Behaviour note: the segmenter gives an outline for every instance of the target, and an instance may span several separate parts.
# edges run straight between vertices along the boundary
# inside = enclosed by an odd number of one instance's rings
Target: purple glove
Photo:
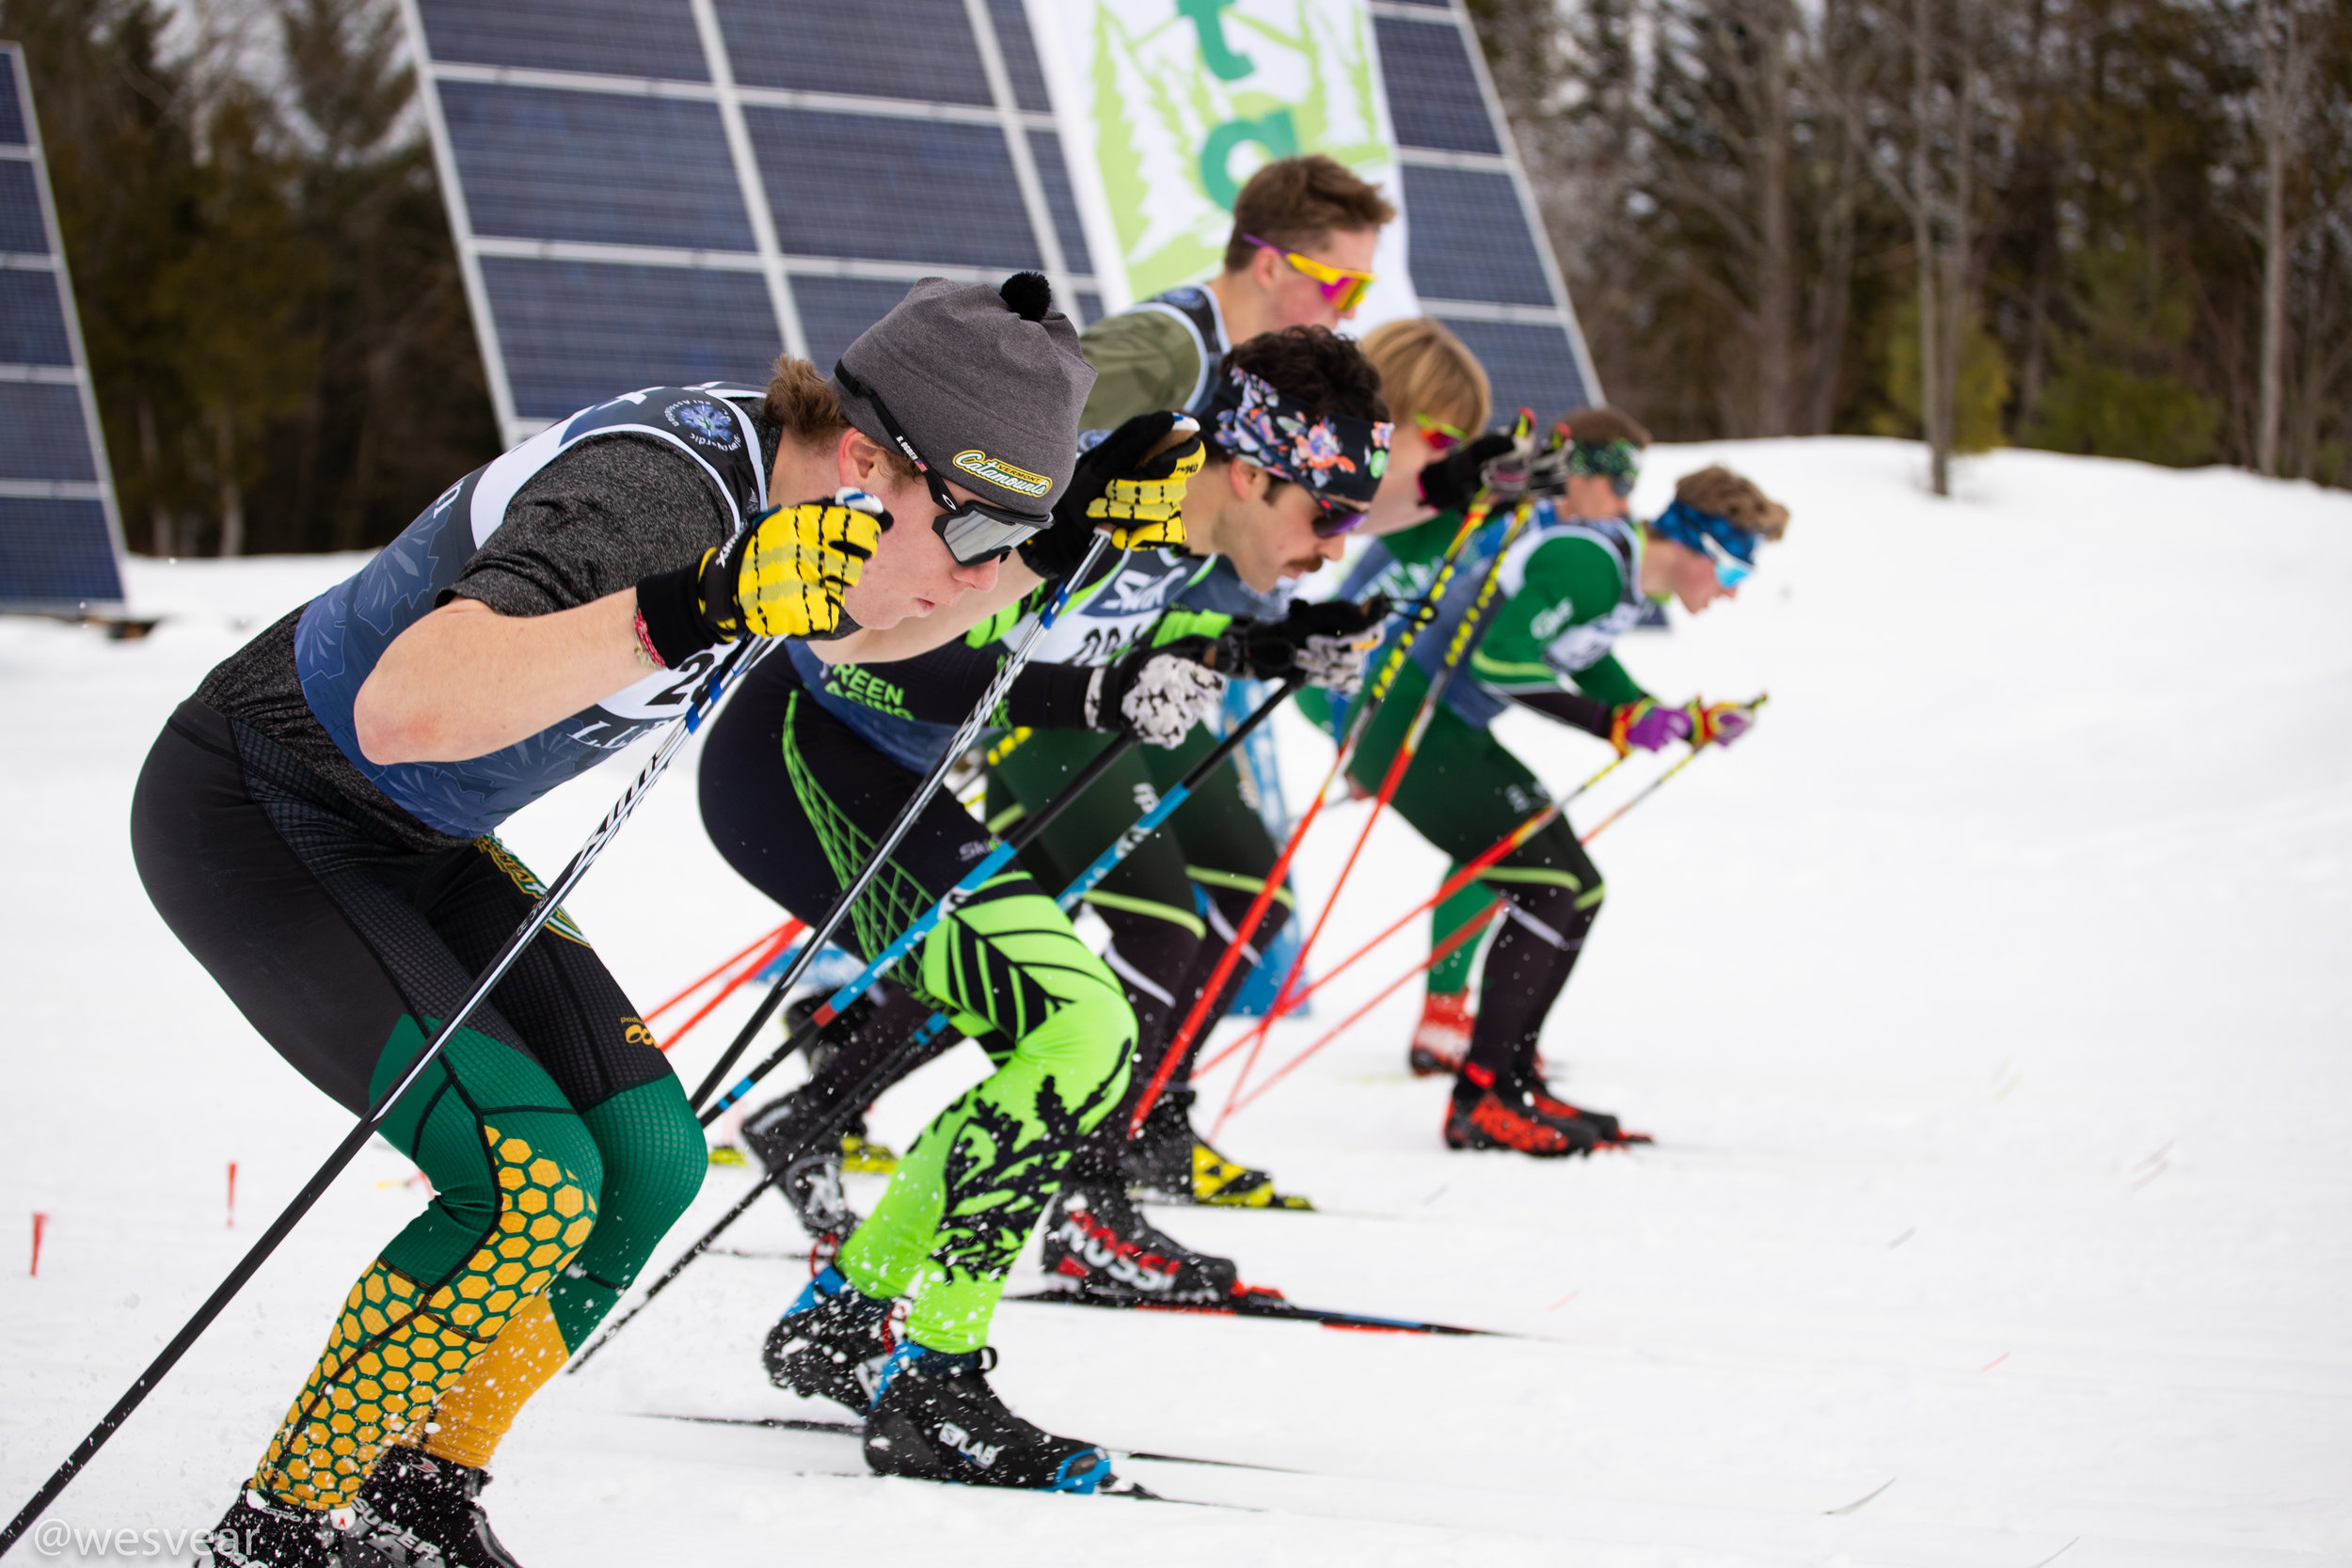
[[[1694,699],[1683,711],[1686,717],[1686,733],[1692,736],[1694,745],[1717,744],[1729,745],[1745,735],[1755,722],[1754,708],[1742,705],[1727,703],[1708,704],[1702,699]]]
[[[1609,737],[1621,757],[1635,748],[1652,752],[1674,741],[1688,739],[1693,732],[1692,716],[1684,709],[1661,705],[1648,698],[1614,709]]]

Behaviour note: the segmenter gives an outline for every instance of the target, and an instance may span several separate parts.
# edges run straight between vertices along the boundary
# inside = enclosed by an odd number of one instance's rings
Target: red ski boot
[[[1457,1074],[1468,1050],[1476,1016],[1467,992],[1429,993],[1408,1049],[1408,1067],[1415,1076],[1438,1076]]]

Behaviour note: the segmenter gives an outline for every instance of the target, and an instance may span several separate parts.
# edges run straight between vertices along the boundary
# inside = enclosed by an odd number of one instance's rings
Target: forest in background
[[[2352,8],[2331,0],[1470,0],[1607,392],[1666,440],[1851,432],[1926,438],[1939,489],[1949,456],[2006,443],[2185,466],[2218,462],[2352,486]],[[362,548],[385,543],[452,480],[496,453],[496,429],[393,0],[0,0],[0,35],[24,44],[130,546],[174,555]]]
[[[1607,392],[1676,439],[1853,432],[1926,437],[1938,456],[2011,444],[2183,466],[2219,462],[2339,485],[2352,484],[2352,5],[2313,0],[1470,0]]]
[[[352,549],[385,544],[452,482],[499,451],[497,430],[395,8],[389,0],[188,0],[174,8],[145,0],[0,0],[0,36],[24,44],[129,546],[157,555],[199,555]]]

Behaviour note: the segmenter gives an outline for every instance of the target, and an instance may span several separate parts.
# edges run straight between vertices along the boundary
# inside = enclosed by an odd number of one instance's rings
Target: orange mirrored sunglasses
[[[1244,233],[1241,237],[1249,244],[1281,257],[1296,271],[1315,281],[1323,297],[1336,309],[1343,312],[1356,309],[1363,300],[1375,277],[1372,273],[1332,266],[1278,245],[1251,234]]]

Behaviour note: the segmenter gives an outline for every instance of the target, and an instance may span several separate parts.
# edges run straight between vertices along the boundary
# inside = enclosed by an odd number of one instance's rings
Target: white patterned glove
[[[1089,729],[1122,729],[1147,743],[1168,749],[1180,745],[1194,726],[1216,711],[1223,699],[1225,676],[1204,667],[1200,660],[1211,656],[1216,644],[1207,638],[1184,638],[1159,647],[1138,647],[1096,671],[1088,689],[1085,715]]]

